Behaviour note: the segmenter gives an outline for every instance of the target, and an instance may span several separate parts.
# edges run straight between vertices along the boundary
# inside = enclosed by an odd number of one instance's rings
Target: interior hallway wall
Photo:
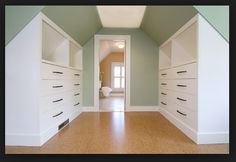
[[[130,87],[130,102],[131,106],[158,106],[158,63],[159,62],[158,57],[158,52],[159,48],[157,44],[146,34],[142,30],[138,29],[125,29],[107,28],[103,28],[96,34],[113,35],[131,35],[131,64],[130,62],[131,69],[130,75],[131,80]],[[83,47],[83,61],[84,69],[83,86],[84,90],[83,97],[83,105],[88,107],[94,105],[94,100],[93,102],[94,96],[94,38],[91,38]]]

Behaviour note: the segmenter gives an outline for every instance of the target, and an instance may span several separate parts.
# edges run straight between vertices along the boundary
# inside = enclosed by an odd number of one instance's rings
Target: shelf
[[[197,24],[196,22],[193,24],[178,35],[172,40],[172,57],[171,64],[174,66],[179,65],[192,61],[196,60],[197,52]]]
[[[171,66],[171,48],[172,44],[171,41],[169,42],[160,48],[159,59],[159,63],[160,69],[167,68]]]
[[[63,65],[68,66],[69,58],[69,42],[67,38],[57,31],[51,26],[47,23],[43,21],[42,30],[43,30],[42,35],[42,59],[57,63]]]
[[[82,49],[72,42],[70,40],[69,50],[70,48],[69,52],[70,50],[70,59],[69,66],[79,69],[82,69]]]

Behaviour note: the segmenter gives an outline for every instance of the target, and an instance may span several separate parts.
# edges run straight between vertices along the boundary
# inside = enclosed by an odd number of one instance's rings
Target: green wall
[[[210,24],[212,24],[219,33],[228,41],[229,41],[229,6],[194,6],[199,12],[202,16],[206,18]]]
[[[147,6],[145,14],[143,20],[141,24],[141,29],[145,32],[154,40],[160,45],[176,32],[179,29],[189,20],[195,15],[197,14],[197,10],[192,6]]]
[[[59,26],[72,37],[78,42],[82,45],[86,42],[100,29],[101,29],[102,25],[99,18],[97,10],[95,6],[47,6],[41,11]]]
[[[17,33],[21,31],[24,27],[24,26],[28,24],[32,18],[38,14],[44,7],[44,6],[5,6],[5,45],[7,45],[9,41],[15,37]]]
[[[119,29],[103,28],[96,34],[115,35],[131,35],[131,84],[130,90],[131,96],[131,100],[130,102],[131,106],[158,106],[158,47],[156,43],[140,29]],[[84,74],[83,83],[84,87],[83,103],[84,106],[93,106],[93,100],[94,94],[93,96],[94,87],[93,83],[94,77],[94,40],[92,37],[84,46],[83,56]]]

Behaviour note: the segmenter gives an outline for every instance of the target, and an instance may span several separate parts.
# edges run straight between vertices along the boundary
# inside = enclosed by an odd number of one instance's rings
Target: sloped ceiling
[[[196,9],[192,6],[148,6],[141,25],[141,29],[151,37],[152,39],[156,41],[158,45],[160,45],[172,35],[183,25],[195,15],[198,13]]]
[[[96,33],[102,26],[95,6],[47,6],[41,11],[47,16],[65,31],[77,41],[82,45]]]
[[[199,12],[202,16],[206,18],[215,28],[228,42],[229,40],[229,6],[194,6]]]
[[[17,33],[23,29],[25,25],[27,25],[33,17],[37,15],[44,7],[45,6],[6,6],[5,9],[5,45],[7,45],[9,41],[15,37]]]
[[[83,45],[95,34],[102,28],[102,25],[96,6],[5,6],[5,45],[19,32],[20,32],[27,23],[37,14],[41,11],[51,19],[59,26],[79,43]],[[166,40],[180,28],[184,24],[195,15],[199,12],[222,34],[222,36],[229,40],[229,6],[161,6],[147,6],[140,28],[146,33],[154,40],[156,41],[158,45],[162,44]]]

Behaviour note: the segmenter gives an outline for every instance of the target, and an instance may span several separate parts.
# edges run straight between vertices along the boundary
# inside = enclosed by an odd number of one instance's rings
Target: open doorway
[[[130,107],[130,35],[95,35],[94,40],[94,111],[126,111],[126,109]],[[123,60],[115,60],[109,65],[110,71],[110,77],[108,76],[110,80],[110,84],[106,83],[104,73],[107,68],[103,69],[105,68],[100,67],[100,60],[102,60],[100,54],[100,50],[102,50],[102,43],[104,43],[103,47],[104,46],[108,46],[108,42],[113,42],[113,45],[114,46],[106,49],[112,50],[108,53],[118,54],[114,56],[116,56],[123,53]],[[109,93],[109,88],[111,88],[108,98],[103,96],[101,87],[109,87],[108,90]],[[103,97],[108,100],[108,102],[101,105],[99,101]],[[118,47],[120,51],[111,52],[114,47],[115,44],[117,49]],[[109,104],[109,99],[111,97],[118,99],[110,102],[114,102]],[[118,108],[108,110],[111,104]],[[109,106],[108,108],[106,105],[106,108],[101,110],[99,109],[105,104]],[[101,61],[102,62],[105,60]]]
[[[124,57],[125,53],[125,40],[100,40],[99,57],[99,110],[102,111],[108,112],[119,111],[124,111],[124,107],[125,87],[125,61]]]

